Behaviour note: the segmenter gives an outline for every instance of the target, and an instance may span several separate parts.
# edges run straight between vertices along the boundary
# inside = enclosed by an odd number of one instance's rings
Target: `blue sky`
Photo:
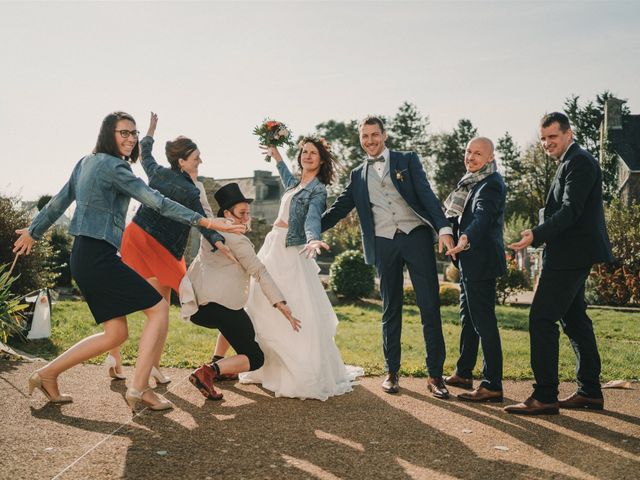
[[[150,109],[160,114],[155,156],[164,162],[163,142],[183,133],[198,142],[204,161],[200,174],[221,178],[252,175],[254,169],[276,169],[263,162],[251,129],[267,115],[287,122],[296,135],[311,132],[315,124],[329,119],[348,120],[372,113],[392,115],[404,100],[412,102],[431,119],[431,132],[452,129],[460,118],[470,118],[483,135],[496,139],[508,129],[521,145],[535,140],[537,119],[545,112],[561,108],[564,98],[574,93],[588,100],[606,88],[628,100],[633,113],[640,113],[640,62],[636,61],[640,45],[640,1],[556,2],[377,2],[353,1],[331,2],[0,2],[0,93],[0,132],[4,153],[0,193],[21,194],[26,200],[59,190],[77,160],[92,149],[101,120],[110,111],[122,109],[136,117],[140,131],[146,131]]]

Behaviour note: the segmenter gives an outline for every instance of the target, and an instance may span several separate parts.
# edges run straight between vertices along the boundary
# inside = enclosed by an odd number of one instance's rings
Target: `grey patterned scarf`
[[[448,196],[444,203],[445,217],[458,217],[462,215],[467,197],[475,185],[497,171],[497,166],[494,159],[479,170],[473,173],[467,172],[458,183],[456,187]]]

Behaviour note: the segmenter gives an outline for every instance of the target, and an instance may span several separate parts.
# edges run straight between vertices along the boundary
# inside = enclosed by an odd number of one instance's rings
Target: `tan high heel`
[[[73,400],[71,396],[67,395],[59,395],[55,397],[51,396],[49,392],[46,390],[42,384],[42,379],[37,370],[30,377],[28,381],[29,385],[29,394],[30,396],[35,388],[39,389],[51,403],[58,404],[71,403]]]
[[[161,384],[167,384],[171,382],[171,378],[167,377],[154,366],[153,366],[151,370],[150,377],[155,379],[156,383]]]
[[[126,380],[126,375],[117,372],[116,369],[117,362],[115,358],[109,353],[105,359],[104,363],[108,368],[108,374],[112,379],[119,380]]]
[[[147,406],[150,410],[159,411],[171,409],[173,408],[173,404],[169,401],[165,399],[160,398],[157,402],[153,401],[149,401],[142,398],[143,394],[151,389],[149,387],[142,391],[139,391],[131,387],[126,390],[125,398],[132,411],[135,412],[136,403],[140,401]]]

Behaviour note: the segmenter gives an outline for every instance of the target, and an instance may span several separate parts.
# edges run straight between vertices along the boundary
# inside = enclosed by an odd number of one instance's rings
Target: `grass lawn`
[[[593,321],[602,359],[602,379],[606,381],[613,379],[638,379],[640,375],[640,314],[605,310],[588,310]],[[336,311],[340,320],[336,340],[346,363],[363,366],[368,375],[378,375],[384,372],[381,344],[381,302],[372,300],[351,304],[337,305]],[[51,359],[82,338],[102,330],[94,322],[85,302],[63,301],[55,304],[53,310],[52,335],[50,339],[31,341],[26,344],[13,342],[16,348]],[[199,327],[181,320],[176,307],[172,307],[169,334],[161,365],[177,367],[196,367],[209,359],[215,342],[217,331]],[[532,379],[529,361],[528,308],[498,306],[497,311],[502,337],[505,379]],[[404,311],[402,339],[402,374],[420,376],[425,375],[424,364],[425,351],[417,307],[407,306]],[[457,358],[460,326],[457,307],[442,307],[443,326],[447,351],[445,373],[453,372]],[[122,349],[125,364],[135,364],[138,340],[145,315],[138,313],[131,316],[129,323],[130,337]],[[567,338],[561,333],[560,348],[560,380],[571,380],[575,378],[575,357]],[[481,369],[481,358],[476,366]]]

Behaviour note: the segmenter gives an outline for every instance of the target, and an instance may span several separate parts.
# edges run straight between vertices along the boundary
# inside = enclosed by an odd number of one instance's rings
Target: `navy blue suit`
[[[605,223],[602,195],[602,176],[599,164],[591,154],[574,143],[569,148],[559,165],[545,203],[544,222],[532,229],[534,238],[533,246],[546,244],[543,256],[543,267],[530,312],[529,325],[531,348],[531,364],[536,382],[533,397],[544,403],[555,403],[558,398],[559,320],[576,354],[578,391],[582,395],[595,398],[602,398],[599,379],[601,364],[591,320],[586,313],[585,283],[593,264],[613,260]]]
[[[503,362],[500,337],[495,313],[496,277],[503,275],[506,271],[506,265],[503,238],[504,212],[506,199],[506,187],[500,174],[495,172],[476,184],[469,194],[462,216],[453,218],[454,232],[456,239],[463,234],[467,236],[470,248],[460,253],[456,262],[461,272],[460,317],[461,321],[460,354],[455,373],[464,378],[472,378],[480,342],[483,350],[483,380],[480,386],[492,390],[502,390],[502,368]]]
[[[429,375],[440,378],[445,357],[445,349],[440,316],[439,289],[433,244],[438,238],[437,233],[441,228],[450,226],[443,213],[439,202],[431,189],[417,154],[413,152],[391,152],[389,159],[389,174],[394,186],[415,214],[433,227],[418,227],[408,234],[398,231],[392,240],[376,236],[367,180],[369,168],[366,162],[352,170],[349,183],[333,204],[322,216],[322,231],[332,227],[355,207],[358,213],[361,227],[365,260],[367,264],[374,264],[380,279],[380,287],[383,304],[382,328],[385,363],[388,372],[397,373],[400,367],[400,342],[402,318],[404,266],[408,268],[416,295],[417,304],[420,310],[427,355],[426,362]]]

